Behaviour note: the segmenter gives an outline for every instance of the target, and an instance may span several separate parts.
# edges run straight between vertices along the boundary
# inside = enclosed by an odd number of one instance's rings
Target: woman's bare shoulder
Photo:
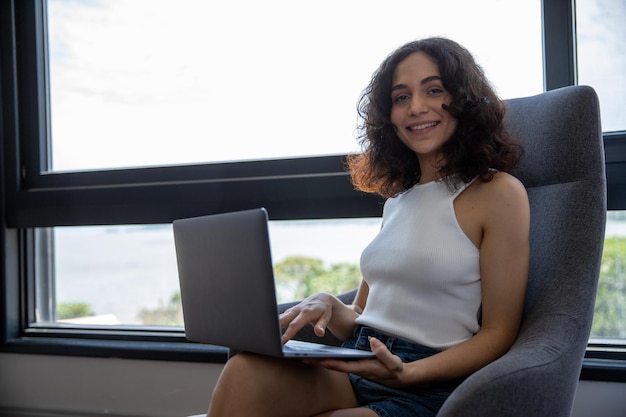
[[[520,198],[527,199],[527,195],[526,190],[521,181],[511,174],[504,172],[495,172],[491,181],[478,181],[476,192],[488,200],[496,200],[507,198]]]
[[[484,181],[478,180],[467,190],[469,199],[481,215],[484,222],[492,222],[497,217],[521,216],[526,217],[529,210],[528,203],[528,198],[525,187],[517,178],[510,174],[503,172],[496,172],[490,181]]]

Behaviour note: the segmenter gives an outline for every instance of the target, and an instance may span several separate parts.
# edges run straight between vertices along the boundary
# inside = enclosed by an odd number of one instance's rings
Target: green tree
[[[167,304],[163,305],[162,302],[156,309],[142,309],[137,315],[144,325],[167,326],[183,326],[182,300],[180,292],[176,292],[171,297]]]
[[[357,288],[360,281],[360,271],[358,265],[345,263],[333,264],[326,268],[322,260],[298,256],[292,256],[275,265],[274,271],[278,293],[284,292],[289,294],[290,300],[282,300],[285,301],[300,300],[316,293],[323,292],[338,294]]]
[[[274,270],[276,285],[285,289],[297,299],[302,299],[314,293],[314,281],[325,273],[322,260],[296,256],[287,258],[274,266]]]
[[[62,302],[57,307],[57,320],[63,320],[84,317],[93,316],[94,314],[89,304],[84,302]]]
[[[337,264],[332,264],[322,277],[315,282],[319,284],[314,290],[314,292],[325,292],[337,295],[356,289],[360,283],[361,279],[360,267],[356,264],[346,263],[339,263]]]
[[[594,320],[591,333],[592,337],[621,338],[626,338],[626,238],[618,237],[610,237],[605,240],[595,309]]]

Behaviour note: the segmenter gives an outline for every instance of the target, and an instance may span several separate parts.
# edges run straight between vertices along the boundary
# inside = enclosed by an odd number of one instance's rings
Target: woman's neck
[[[426,155],[422,155],[418,154],[418,159],[420,167],[420,177],[419,184],[422,184],[430,182],[441,179],[440,170],[444,162],[440,156],[436,158],[432,156],[427,157]]]

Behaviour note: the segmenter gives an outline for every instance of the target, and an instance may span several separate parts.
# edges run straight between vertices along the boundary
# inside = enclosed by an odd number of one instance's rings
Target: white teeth
[[[409,129],[413,131],[422,130],[429,127],[432,127],[438,124],[438,122],[429,122],[431,123],[427,123],[419,125],[411,126]]]

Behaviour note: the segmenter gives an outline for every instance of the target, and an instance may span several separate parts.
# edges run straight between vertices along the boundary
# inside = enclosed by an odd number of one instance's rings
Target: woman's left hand
[[[306,363],[317,364],[326,368],[332,370],[355,374],[387,386],[397,387],[405,385],[405,367],[400,357],[393,355],[381,341],[372,337],[370,340],[370,346],[376,357],[375,359],[368,359],[351,361],[331,359],[315,359],[305,360]]]

